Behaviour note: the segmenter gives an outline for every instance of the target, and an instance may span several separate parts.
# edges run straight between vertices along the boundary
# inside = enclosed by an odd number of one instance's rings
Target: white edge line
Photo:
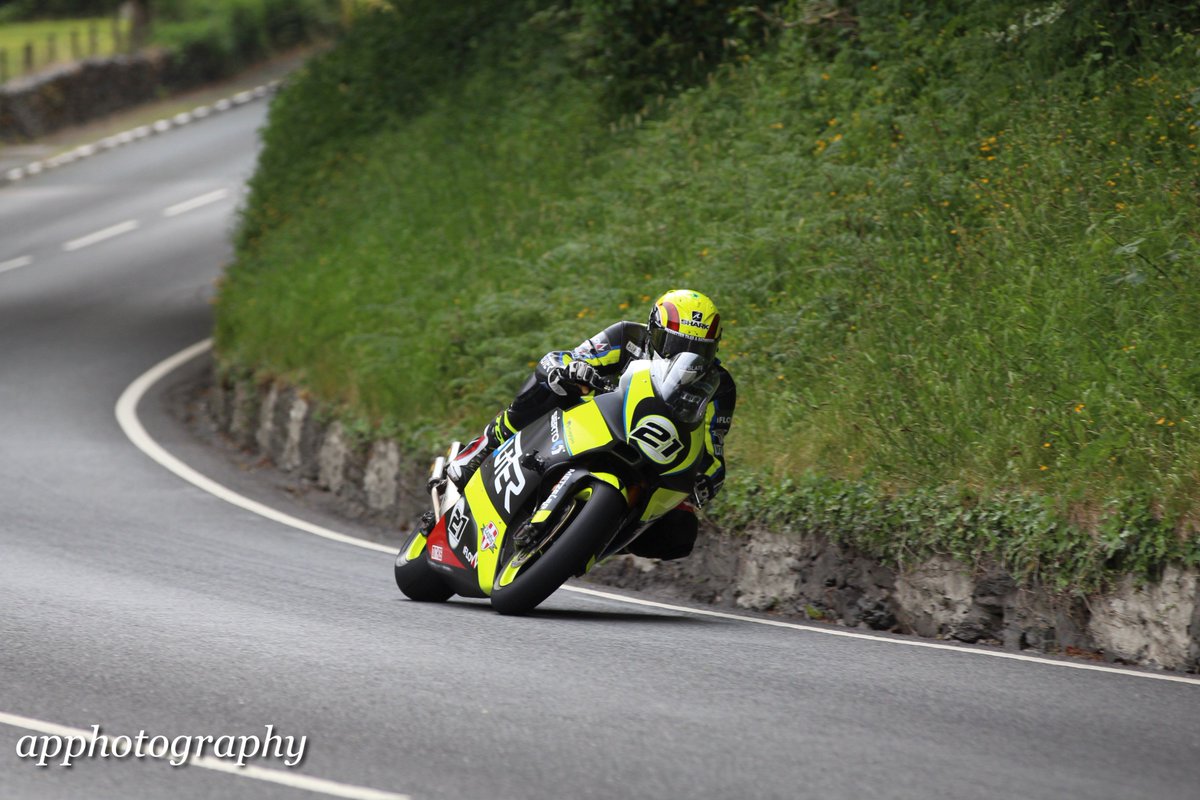
[[[225,198],[228,194],[228,189],[221,188],[173,205],[166,208],[163,212],[163,216],[168,217],[172,217],[219,201]]]
[[[0,262],[0,273],[2,273],[28,266],[34,262],[32,256],[22,256],[4,262]]]
[[[249,764],[240,767],[235,763],[208,756],[188,760],[187,765],[256,780],[268,782],[350,800],[411,800],[407,795],[348,784]],[[78,729],[28,717],[0,712],[0,724],[53,736],[82,739],[90,743],[95,737],[92,730]]]
[[[1137,671],[1109,666],[1059,660],[996,650],[991,650],[913,639],[887,637],[848,630],[807,625],[779,620],[751,617],[725,612],[674,605],[580,587],[566,586],[566,590],[595,597],[679,612],[683,612],[722,619],[753,622],[759,624],[847,638],[885,642],[898,645],[970,654],[1091,671],[1110,673],[1166,681],[1200,685],[1200,679],[1180,675]]]
[[[129,439],[143,452],[166,469],[199,488],[238,507],[272,520],[327,539],[395,555],[396,548],[349,536],[302,520],[245,497],[204,476],[167,452],[147,434],[136,413],[137,404],[151,386],[171,371],[210,349],[213,341],[207,338],[158,363],[128,386],[118,400],[115,411],[118,423]]]
[[[120,235],[136,230],[139,226],[138,220],[128,220],[67,242],[62,245],[64,251],[73,251],[102,242]]]
[[[178,476],[232,504],[286,525],[335,541],[375,551],[396,554],[398,549],[330,530],[304,521],[242,496],[201,475],[168,453],[146,433],[136,415],[136,405],[151,386],[171,371],[210,349],[213,341],[207,338],[157,364],[127,387],[117,403],[116,413],[119,424],[134,444],[151,458]],[[1139,678],[1196,685],[1200,685],[1200,679],[1181,675],[1140,671],[1087,663],[1059,660],[1017,653],[946,644],[913,638],[898,638],[742,615],[726,612],[675,605],[575,586],[562,586],[562,590],[601,599],[713,618],[764,625],[826,635],[912,647],[983,656],[1071,669],[1107,673]]]

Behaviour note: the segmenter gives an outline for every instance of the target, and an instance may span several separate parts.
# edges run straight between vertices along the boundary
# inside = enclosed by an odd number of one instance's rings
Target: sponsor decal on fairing
[[[496,495],[503,498],[505,511],[511,513],[511,501],[514,496],[519,496],[524,489],[526,483],[523,470],[520,465],[519,460],[523,453],[521,447],[521,434],[519,433],[510,441],[511,445],[501,448],[494,457],[493,467],[494,473],[494,481],[493,485]]]
[[[555,410],[551,417],[551,455],[558,455],[566,450],[561,424],[561,411]]]
[[[576,470],[570,468],[556,484],[549,495],[540,507],[540,510],[551,510],[562,489],[567,483]]]
[[[494,522],[488,522],[484,527],[481,534],[481,550],[491,550],[496,546],[496,542],[498,535],[498,528]]]
[[[454,508],[446,528],[448,543],[452,550],[458,547],[469,521],[467,516],[464,512],[464,508],[465,500],[460,499]]]

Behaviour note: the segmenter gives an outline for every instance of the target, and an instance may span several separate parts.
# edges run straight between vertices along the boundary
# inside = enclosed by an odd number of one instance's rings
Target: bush
[[[283,2],[279,0],[176,0],[154,6],[157,15],[152,30],[152,42],[177,54],[171,82],[177,86],[188,86],[223,78],[278,51],[333,31],[336,18],[336,0],[303,0],[299,2]]]
[[[576,40],[587,69],[604,84],[606,104],[614,113],[631,113],[643,108],[648,100],[663,95],[670,96],[685,88],[698,84],[727,57],[743,54],[762,37],[771,12],[755,7],[760,16],[747,9],[746,4],[733,0],[584,0],[575,6],[581,11],[581,25]],[[773,10],[782,4],[764,4]]]

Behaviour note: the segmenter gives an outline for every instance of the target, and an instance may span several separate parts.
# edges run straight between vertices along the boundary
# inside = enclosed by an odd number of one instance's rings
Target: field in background
[[[469,436],[509,398],[533,362],[547,349],[572,345],[617,318],[642,319],[653,295],[684,284],[716,296],[728,325],[722,356],[739,381],[739,408],[729,442],[732,484],[713,512],[730,524],[761,522],[828,534],[893,562],[937,551],[1083,591],[1120,570],[1150,575],[1167,562],[1200,564],[1200,363],[1199,202],[1200,53],[1195,13],[1105,3],[1049,4],[1036,14],[1017,4],[948,4],[914,14],[882,0],[841,6],[788,3],[722,33],[725,65],[701,75],[680,68],[664,88],[604,57],[620,52],[618,4],[484,3],[369,15],[278,99],[240,234],[238,259],[221,290],[217,336],[225,368],[289,377],[335,406],[361,430],[397,436],[412,450],[429,451],[451,435]],[[660,37],[666,59],[678,53],[692,30],[684,26]]]
[[[129,23],[114,16],[78,19],[62,19],[0,24],[0,82],[52,65],[94,56],[103,57],[128,49]]]

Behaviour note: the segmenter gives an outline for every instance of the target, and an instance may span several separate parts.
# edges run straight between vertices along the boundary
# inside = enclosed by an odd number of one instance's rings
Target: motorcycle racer
[[[691,552],[699,529],[695,511],[718,494],[725,478],[724,439],[730,429],[737,391],[732,377],[716,356],[722,332],[721,318],[713,301],[699,292],[677,288],[666,293],[653,303],[647,324],[628,321],[614,323],[571,350],[547,352],[509,406],[499,413],[478,438],[468,444],[447,468],[447,477],[461,490],[488,455],[524,427],[555,408],[569,408],[594,389],[606,390],[632,360],[669,358],[685,351],[702,356],[717,375],[719,385],[705,414],[705,457],[689,499],[659,519],[627,548],[634,555],[665,560],[682,558]]]

